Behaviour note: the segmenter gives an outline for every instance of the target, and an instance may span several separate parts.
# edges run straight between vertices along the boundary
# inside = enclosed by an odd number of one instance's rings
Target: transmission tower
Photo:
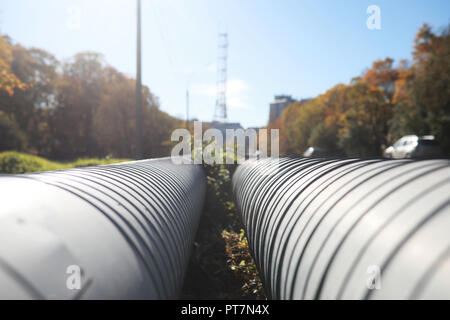
[[[217,73],[217,94],[215,110],[214,115],[214,120],[226,122],[227,118],[226,90],[227,88],[227,59],[228,41],[228,37],[227,33],[219,33],[218,38],[218,50]]]

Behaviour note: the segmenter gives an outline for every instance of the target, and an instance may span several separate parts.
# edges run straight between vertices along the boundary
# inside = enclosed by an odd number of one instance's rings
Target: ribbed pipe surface
[[[199,166],[191,164],[174,165],[169,158],[131,162],[120,164],[31,174],[0,177],[0,299],[177,299],[202,210],[205,192],[205,179],[203,171]],[[81,269],[81,285],[77,287],[77,275]]]
[[[233,177],[233,187],[235,199],[242,216],[250,246],[268,295],[274,299],[450,299],[450,160],[411,161],[407,160],[382,160],[282,158],[278,161],[271,159],[248,161],[239,166]]]

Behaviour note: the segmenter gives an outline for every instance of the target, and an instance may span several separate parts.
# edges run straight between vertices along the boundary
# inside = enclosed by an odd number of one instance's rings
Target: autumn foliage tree
[[[283,154],[302,154],[309,145],[323,150],[328,155],[359,157],[380,156],[383,148],[402,136],[410,134],[423,135],[434,134],[445,154],[450,155],[450,25],[439,34],[434,33],[431,27],[425,24],[419,31],[415,40],[412,63],[402,59],[396,66],[393,59],[389,58],[375,61],[370,68],[362,75],[353,79],[348,85],[340,84],[306,103],[295,102],[284,110],[280,119],[267,127],[279,127],[281,136],[280,147]]]
[[[430,26],[424,25],[416,37],[414,57],[415,61],[414,67],[414,77],[411,83],[411,88],[409,94],[408,104],[416,108],[418,116],[424,119],[423,129],[422,133],[430,133],[435,134],[443,150],[450,156],[450,25],[439,35],[433,34],[430,30]]]
[[[82,52],[62,63],[49,53],[43,50],[34,48],[29,49],[13,43],[5,36],[0,36],[0,140],[0,150],[21,150],[60,160],[68,160],[80,157],[103,157],[109,155],[114,157],[133,158],[135,153],[135,129],[136,91],[135,80],[121,73],[106,63],[102,55],[94,52]],[[144,152],[146,157],[164,156],[170,154],[170,145],[167,141],[173,129],[182,125],[180,121],[159,110],[158,100],[145,85],[142,92],[144,99],[143,121],[144,141]]]
[[[16,75],[12,72],[11,67],[11,62],[13,58],[12,53],[12,46],[10,42],[9,38],[0,36],[0,91],[6,92],[9,96],[13,95],[15,88],[23,89],[25,86]]]
[[[336,156],[349,155],[362,157],[381,154],[381,145],[385,143],[384,128],[390,116],[389,108],[380,89],[372,88],[364,83],[357,83],[353,85],[338,85],[320,96],[305,103],[295,103],[289,106],[283,113],[281,120],[281,131],[283,135],[282,151],[286,154],[302,154],[309,145],[326,151],[327,155]]]

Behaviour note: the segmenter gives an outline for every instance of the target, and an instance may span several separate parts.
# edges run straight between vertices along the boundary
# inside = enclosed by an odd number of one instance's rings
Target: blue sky
[[[227,31],[229,36],[228,89],[228,104],[229,121],[239,121],[245,126],[261,126],[267,123],[270,103],[275,94],[290,94],[299,99],[316,96],[338,83],[348,83],[352,77],[360,75],[375,60],[389,56],[397,60],[410,57],[414,37],[419,27],[426,22],[438,29],[450,22],[450,0],[396,0],[392,1],[356,0],[142,0],[143,22],[143,82],[159,97],[162,110],[181,118],[185,117],[185,92],[189,87],[191,99],[191,116],[207,121],[211,120],[214,112],[217,50],[217,36],[219,29]],[[130,76],[135,75],[135,0],[0,0],[0,28],[18,42],[27,47],[35,46],[48,50],[63,61],[78,52],[88,50],[103,53],[108,63]],[[381,30],[369,30],[366,26],[367,15],[366,10],[369,5],[378,5],[381,10]],[[80,12],[78,25],[75,12]]]

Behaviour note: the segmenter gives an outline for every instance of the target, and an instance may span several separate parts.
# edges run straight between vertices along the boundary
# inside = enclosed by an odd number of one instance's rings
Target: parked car
[[[326,153],[322,150],[320,148],[314,147],[308,147],[306,151],[303,154],[304,157],[309,157],[313,158],[318,157],[325,157],[326,155]]]
[[[397,141],[394,145],[387,148],[384,152],[384,157],[389,158],[397,159],[408,158],[436,158],[441,156],[441,151],[438,143],[432,135],[428,136],[424,136],[420,137],[416,135],[409,135],[403,137]]]

